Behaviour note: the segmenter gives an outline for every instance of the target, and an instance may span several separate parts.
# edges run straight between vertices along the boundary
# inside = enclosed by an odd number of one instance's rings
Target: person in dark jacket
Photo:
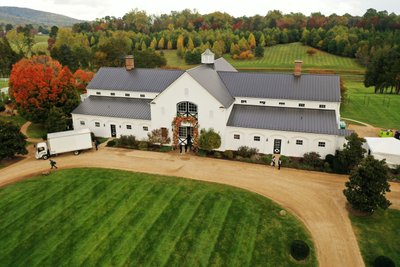
[[[190,152],[192,149],[192,138],[190,134],[187,135],[187,136],[185,148],[185,152],[187,152],[187,149],[188,147]]]
[[[282,164],[282,160],[280,158],[278,161],[278,170],[280,170]]]
[[[56,162],[50,159],[49,160],[51,167],[51,169],[56,168],[54,169],[58,169],[57,165],[56,167]]]

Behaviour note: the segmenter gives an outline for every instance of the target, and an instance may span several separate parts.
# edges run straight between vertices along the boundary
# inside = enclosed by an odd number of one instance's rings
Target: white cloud
[[[353,15],[363,15],[368,8],[374,8],[378,10],[387,10],[389,13],[394,12],[400,14],[400,6],[397,0],[382,0],[378,1],[374,0],[316,0],[276,0],[272,1],[248,0],[222,0],[218,1],[212,0],[188,0],[184,1],[180,0],[171,0],[167,1],[155,0],[122,0],[118,1],[104,0],[37,0],[33,1],[21,0],[0,0],[0,6],[13,6],[26,7],[61,14],[80,19],[91,20],[109,15],[117,17],[121,17],[126,13],[135,8],[142,10],[146,10],[148,14],[157,14],[168,13],[173,10],[178,11],[182,10],[186,8],[193,9],[197,9],[201,14],[217,11],[226,12],[234,16],[250,16],[256,14],[264,15],[270,10],[278,9],[285,13],[296,12],[301,12],[307,15],[313,12],[320,12],[328,15],[333,13],[340,14],[349,13]]]

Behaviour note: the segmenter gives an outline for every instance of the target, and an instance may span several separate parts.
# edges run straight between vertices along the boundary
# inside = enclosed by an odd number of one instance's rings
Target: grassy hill
[[[26,8],[0,6],[0,23],[17,25],[22,24],[46,25],[51,26],[55,25],[58,26],[71,26],[82,21],[73,18],[62,15]]]

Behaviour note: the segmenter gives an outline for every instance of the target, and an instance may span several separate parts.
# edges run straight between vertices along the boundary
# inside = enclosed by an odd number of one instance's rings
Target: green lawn
[[[354,77],[344,76],[345,85],[348,89],[348,96],[345,102],[341,106],[341,116],[357,120],[371,124],[377,127],[387,128],[400,129],[400,95],[380,94],[375,94],[373,87],[366,88],[363,84],[362,79],[357,81],[357,76]]]
[[[9,121],[19,126],[20,128],[26,121],[23,117],[16,115],[18,116],[0,116],[0,121]]]
[[[46,128],[41,124],[33,123],[31,124],[30,124],[27,130],[27,133],[28,137],[33,138],[41,138],[48,133],[47,132]]]
[[[312,245],[310,238],[299,221],[289,214],[283,218],[278,215],[280,207],[264,197],[242,190],[226,186],[178,178],[103,169],[72,169],[53,172],[49,177],[37,177],[0,189],[0,266],[274,266],[317,266],[314,248],[311,249],[311,256],[306,263],[296,263],[289,255],[289,247],[292,240],[301,239]]]
[[[173,67],[175,67],[183,69],[188,69],[195,66],[196,65],[190,65],[186,64],[185,60],[177,56],[177,50],[163,50],[164,56],[167,61],[167,65]]]
[[[259,59],[245,60],[233,60],[229,54],[224,56],[234,67],[239,69],[244,68],[257,69],[288,70],[292,70],[294,66],[294,60],[300,59],[304,62],[302,67],[304,70],[311,69],[319,69],[351,72],[362,73],[364,70],[354,59],[333,55],[319,50],[315,55],[310,56],[305,52],[311,47],[303,45],[300,43],[293,43],[289,44],[282,44],[269,47],[266,47],[263,58]]]
[[[370,217],[357,217],[350,215],[351,220],[355,231],[366,266],[372,266],[372,263],[377,256],[383,255],[392,259],[396,264],[396,266],[400,266],[400,211],[398,210],[389,209],[386,211],[377,211]]]

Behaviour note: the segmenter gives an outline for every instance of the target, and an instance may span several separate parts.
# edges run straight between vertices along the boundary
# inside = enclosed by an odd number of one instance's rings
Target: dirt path
[[[348,128],[349,129],[354,131],[361,137],[378,137],[378,134],[381,129],[382,128],[378,128],[366,123],[359,121],[347,118],[343,118],[342,116],[342,119],[349,121]],[[352,121],[356,123],[361,124],[363,125],[359,125],[351,124],[351,120]]]
[[[172,153],[160,153],[102,147],[98,152],[90,151],[77,156],[65,155],[56,158],[59,168],[94,167],[111,168],[184,177],[200,180],[226,184],[250,190],[258,193],[274,200],[293,213],[304,223],[311,234],[316,246],[318,259],[321,266],[349,266],[353,267],[364,266],[357,242],[349,220],[342,191],[346,176],[296,170],[284,168],[280,171],[266,166],[184,155],[180,156]],[[49,161],[35,160],[31,156],[22,161],[0,170],[0,186],[6,185],[49,169]],[[395,183],[392,187],[391,199],[395,207],[400,208],[400,185]]]

